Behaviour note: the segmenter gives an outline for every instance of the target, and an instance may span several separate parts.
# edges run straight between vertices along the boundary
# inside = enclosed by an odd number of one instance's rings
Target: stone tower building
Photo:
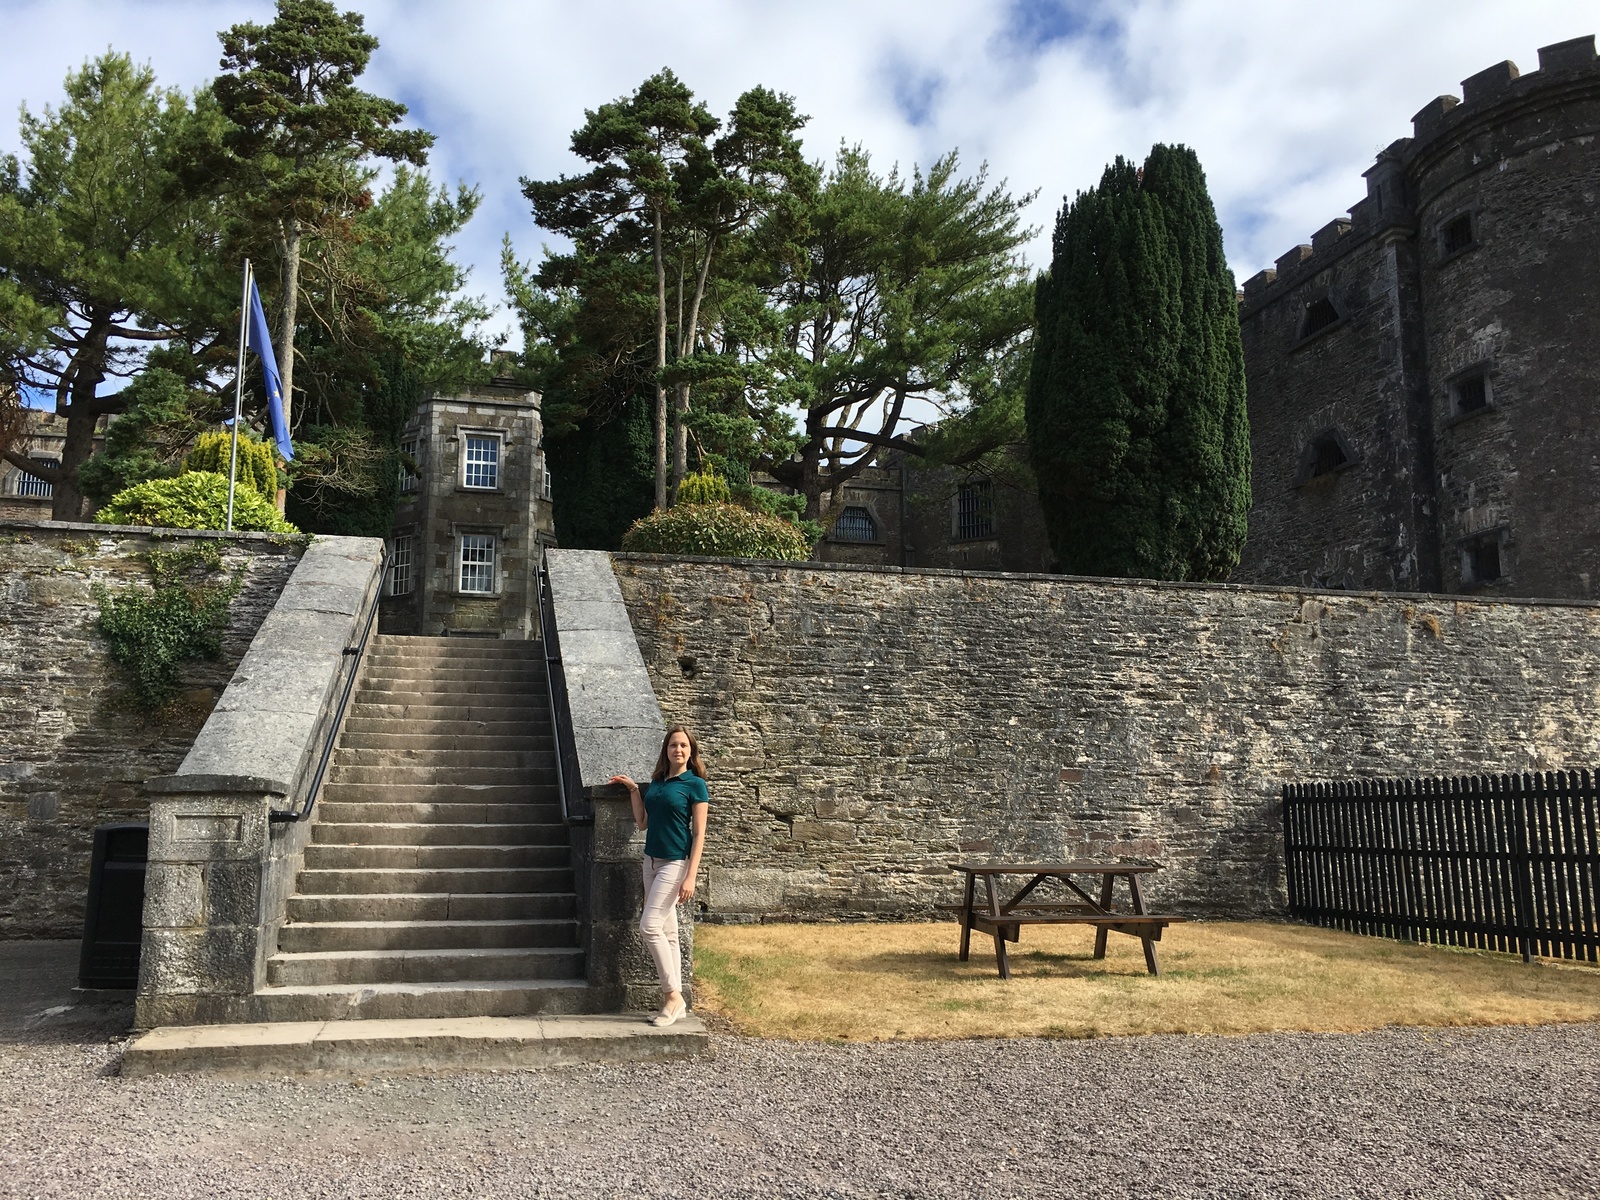
[[[392,558],[379,624],[384,632],[430,636],[451,635],[521,639],[538,638],[536,572],[543,545],[555,543],[549,477],[544,458],[539,394],[497,383],[423,401],[402,434],[401,499],[390,540]]]
[[[1464,80],[1462,98],[1441,95],[1413,117],[1414,136],[1391,143],[1366,173],[1367,198],[1244,284],[1241,316],[1249,389],[1254,491],[1248,541],[1234,580],[1252,583],[1590,598],[1600,589],[1600,97],[1600,62],[1591,36],[1540,49],[1538,71],[1523,76],[1509,60]]]

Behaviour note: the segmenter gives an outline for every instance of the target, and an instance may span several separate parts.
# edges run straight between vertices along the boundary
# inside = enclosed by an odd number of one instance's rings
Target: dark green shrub
[[[622,538],[622,550],[634,552],[803,561],[809,558],[810,543],[801,530],[789,522],[727,503],[682,505],[656,512],[637,521]]]

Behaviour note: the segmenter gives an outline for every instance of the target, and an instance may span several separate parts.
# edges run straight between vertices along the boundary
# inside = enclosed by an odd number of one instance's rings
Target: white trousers
[[[640,924],[641,934],[655,965],[663,993],[681,992],[681,955],[676,907],[679,893],[687,870],[687,860],[668,860],[646,855],[643,859],[644,906]]]

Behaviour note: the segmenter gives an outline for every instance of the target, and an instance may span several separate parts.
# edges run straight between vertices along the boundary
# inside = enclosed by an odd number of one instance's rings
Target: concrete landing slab
[[[521,1069],[580,1064],[641,1062],[687,1057],[710,1048],[704,1024],[692,1015],[664,1029],[650,1025],[645,1014],[548,1017],[490,1017],[405,1020],[356,1020],[161,1027],[144,1034],[125,1049],[121,1070],[123,1077],[199,1072],[236,1077],[295,1075],[348,1076],[448,1070]]]

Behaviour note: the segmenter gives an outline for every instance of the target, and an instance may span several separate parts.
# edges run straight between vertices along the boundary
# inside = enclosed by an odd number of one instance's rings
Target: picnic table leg
[[[1107,875],[1103,877],[1099,903],[1100,908],[1104,911],[1109,911],[1112,901],[1113,887],[1115,876]],[[1108,932],[1102,925],[1096,929],[1095,941],[1093,958],[1098,960],[1105,958]]]
[[[1148,972],[1153,976],[1160,976],[1160,967],[1154,940],[1147,936],[1141,939]],[[1145,912],[1138,875],[1128,875],[1134,913],[1142,916]]]
[[[1005,945],[1007,928],[999,923],[1000,912],[992,875],[985,875],[986,892],[989,908],[989,914],[994,921],[994,941],[999,977],[1003,979],[1010,979],[1009,959]]]
[[[959,961],[965,962],[969,960],[970,943],[976,875],[968,871],[961,917],[962,927],[961,931]]]

